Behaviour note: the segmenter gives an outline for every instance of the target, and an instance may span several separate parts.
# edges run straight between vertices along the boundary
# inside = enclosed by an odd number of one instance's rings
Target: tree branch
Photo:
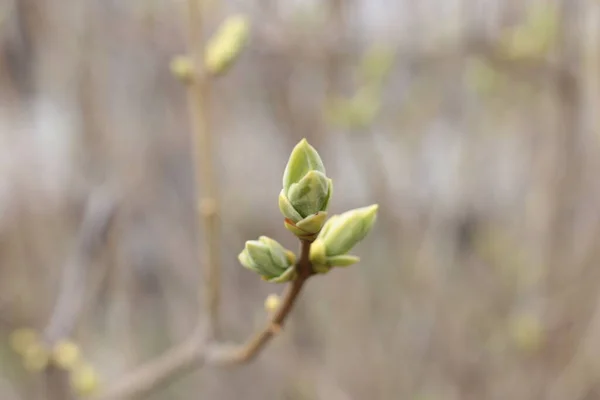
[[[86,282],[89,268],[93,261],[105,244],[116,210],[116,204],[111,194],[101,188],[91,194],[87,201],[83,218],[76,241],[74,250],[69,254],[66,264],[63,269],[58,292],[58,296],[48,323],[43,332],[42,337],[47,346],[51,349],[59,340],[71,336],[79,320],[86,295]],[[49,365],[44,372],[44,382],[49,398],[66,400],[72,397],[65,373],[53,365]]]
[[[220,229],[218,219],[219,206],[218,197],[218,188],[214,178],[213,163],[213,147],[207,111],[211,77],[203,72],[204,55],[203,20],[201,10],[203,2],[198,0],[188,0],[188,45],[190,54],[193,59],[195,68],[195,76],[188,84],[188,103],[191,120],[195,170],[196,178],[199,220],[199,225],[204,227],[205,246],[201,246],[205,256],[202,260],[204,266],[204,287],[201,291],[204,295],[205,309],[200,317],[206,320],[204,325],[208,335],[211,339],[217,337],[219,323],[218,319],[220,299]],[[203,187],[203,194],[199,189]]]
[[[91,194],[88,200],[74,250],[70,255],[63,269],[57,300],[48,323],[43,333],[44,340],[50,345],[54,344],[57,340],[69,336],[75,327],[83,305],[86,292],[86,280],[88,268],[100,250],[105,245],[107,235],[116,212],[116,203],[110,194],[100,188],[98,191]]]
[[[309,259],[310,242],[302,240],[301,255],[295,267],[298,272],[298,278],[288,285],[284,294],[281,305],[262,330],[258,332],[245,343],[241,345],[230,345],[210,342],[205,329],[200,325],[188,340],[173,348],[127,375],[120,381],[97,396],[92,400],[121,400],[144,395],[180,376],[204,365],[227,366],[239,365],[252,361],[265,347],[274,336],[279,333],[295,304],[304,285],[313,272],[312,266]]]

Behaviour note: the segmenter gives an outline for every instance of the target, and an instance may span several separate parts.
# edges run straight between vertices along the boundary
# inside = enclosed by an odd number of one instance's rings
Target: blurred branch
[[[46,342],[51,345],[60,339],[69,336],[75,328],[83,304],[86,291],[85,283],[88,269],[93,260],[105,244],[108,233],[116,211],[116,203],[112,195],[100,188],[97,192],[91,194],[87,202],[83,219],[74,250],[69,256],[68,260],[63,269],[58,298],[50,319],[44,331],[43,336]]]
[[[571,80],[575,74],[560,63],[549,59],[519,60],[510,58],[500,52],[498,38],[489,37],[477,31],[469,31],[454,40],[452,39],[438,45],[425,48],[419,45],[414,45],[403,43],[396,44],[397,59],[400,64],[407,68],[421,71],[433,67],[445,65],[450,58],[477,56],[486,59],[502,70],[524,75],[525,78],[543,79],[564,77]],[[334,58],[339,63],[356,61],[363,53],[366,44],[355,41],[345,35],[341,35],[329,26],[326,31],[319,35],[317,40],[309,40],[305,37],[289,30],[283,23],[279,25],[266,23],[256,27],[255,35],[257,39],[253,50],[261,56],[277,58],[286,58],[292,56],[297,59],[319,63],[323,62],[328,63]]]
[[[142,396],[184,374],[204,365],[229,366],[244,364],[253,360],[273,337],[281,330],[297,299],[305,283],[313,273],[311,264],[309,260],[310,242],[302,241],[301,255],[296,265],[299,277],[287,286],[280,307],[263,328],[245,343],[237,346],[210,342],[210,337],[207,337],[203,326],[199,325],[188,340],[179,345],[174,347],[161,356],[143,365],[138,369],[125,376],[113,386],[107,389],[92,400],[115,400]]]
[[[204,226],[205,245],[203,249],[206,255],[202,261],[205,266],[205,281],[204,290],[206,313],[206,318],[205,328],[210,338],[216,337],[218,332],[218,315],[220,299],[220,232],[218,218],[219,205],[218,200],[218,189],[215,181],[213,167],[213,146],[208,117],[208,101],[210,81],[210,76],[201,70],[204,63],[203,17],[201,11],[203,2],[196,0],[188,0],[188,11],[189,51],[193,59],[196,70],[195,78],[190,81],[188,87],[188,104],[193,132],[192,136],[196,177],[198,205],[200,224]],[[199,191],[203,187],[203,194]]]
[[[69,255],[66,264],[63,268],[57,300],[48,323],[43,332],[43,339],[50,349],[60,340],[72,335],[81,314],[86,294],[86,284],[88,270],[94,259],[105,245],[108,233],[114,219],[116,208],[116,204],[111,194],[102,188],[91,194],[87,201],[82,222],[73,252]],[[51,365],[45,370],[44,377],[46,388],[49,398],[65,400],[72,397],[64,372]]]

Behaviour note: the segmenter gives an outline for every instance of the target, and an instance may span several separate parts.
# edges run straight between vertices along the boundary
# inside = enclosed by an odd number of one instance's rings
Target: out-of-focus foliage
[[[504,36],[501,40],[502,48],[505,54],[512,59],[536,59],[543,58],[555,48],[558,32],[558,22],[559,16],[556,4],[545,2],[540,2],[530,6],[525,20],[522,24],[506,31]]]
[[[480,57],[472,57],[467,64],[466,75],[469,83],[477,92],[483,95],[494,95],[499,94],[500,91],[509,87],[510,80],[508,76],[501,71],[497,71],[491,63]]]
[[[375,44],[368,49],[363,56],[359,68],[360,79],[363,84],[379,87],[383,84],[384,79],[389,75],[393,68],[396,54],[392,47],[379,44]]]
[[[509,326],[511,336],[513,339],[517,348],[527,353],[537,352],[542,347],[544,338],[543,326],[539,318],[529,314],[520,314],[511,319]]]
[[[325,119],[333,126],[349,129],[365,129],[373,123],[380,111],[385,80],[392,70],[396,55],[393,47],[376,44],[366,50],[357,69],[358,81],[358,88],[353,96],[347,97],[337,96],[330,99],[325,108]]]
[[[351,98],[337,97],[331,99],[326,108],[325,119],[333,126],[340,127],[346,129],[364,129],[371,125],[378,114],[381,106],[381,91],[379,87],[373,86],[362,86]]]

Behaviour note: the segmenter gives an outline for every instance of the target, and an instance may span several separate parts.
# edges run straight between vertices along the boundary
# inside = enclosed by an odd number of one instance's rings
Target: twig
[[[273,316],[266,327],[243,345],[237,348],[233,348],[225,351],[221,348],[213,348],[209,353],[207,359],[212,363],[219,365],[230,365],[246,363],[253,360],[260,352],[269,341],[283,326],[286,319],[293,307],[306,281],[313,273],[312,265],[309,260],[310,242],[302,240],[301,253],[298,263],[295,265],[298,272],[298,278],[288,285],[282,299],[282,304]]]
[[[313,273],[309,258],[310,242],[302,241],[301,254],[295,267],[298,272],[298,278],[287,286],[281,305],[277,311],[261,331],[257,333],[244,344],[237,346],[208,342],[204,329],[197,329],[187,341],[173,348],[154,360],[143,365],[137,370],[125,376],[122,380],[99,395],[92,400],[119,400],[134,397],[140,397],[184,374],[204,365],[227,366],[239,365],[252,361],[283,326],[295,303],[306,281]]]
[[[86,291],[85,284],[88,268],[100,250],[105,245],[107,235],[116,212],[116,204],[112,196],[103,190],[91,194],[87,202],[82,224],[81,225],[74,250],[70,255],[63,269],[57,301],[47,325],[43,333],[44,340],[50,345],[54,344],[57,340],[69,336],[75,327],[83,305]]]
[[[196,0],[188,0],[188,11],[189,51],[194,61],[195,69],[195,77],[189,82],[188,91],[188,102],[193,132],[193,145],[197,190],[199,221],[204,227],[205,246],[202,248],[206,256],[202,261],[205,265],[204,272],[205,281],[203,286],[205,309],[201,318],[206,320],[204,326],[210,339],[217,337],[219,323],[218,319],[220,298],[220,230],[218,219],[218,189],[214,178],[213,163],[213,147],[207,112],[210,77],[202,71],[204,56],[203,20],[201,10],[203,2]],[[199,193],[202,186],[204,193]]]
[[[73,252],[69,255],[66,264],[63,269],[57,300],[48,323],[43,332],[43,339],[47,346],[51,347],[59,340],[70,336],[75,328],[82,310],[86,293],[86,280],[89,267],[96,256],[106,242],[107,235],[115,215],[116,205],[112,196],[102,188],[89,196]],[[57,399],[66,400],[72,396],[64,372],[49,364],[44,374],[45,389],[48,399]]]

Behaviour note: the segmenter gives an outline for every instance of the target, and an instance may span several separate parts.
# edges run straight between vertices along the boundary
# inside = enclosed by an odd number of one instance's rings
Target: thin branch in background
[[[297,299],[304,285],[313,273],[312,266],[309,260],[310,242],[302,241],[301,255],[295,267],[298,272],[298,278],[290,283],[287,287],[280,306],[276,313],[269,319],[264,328],[257,333],[245,343],[238,346],[213,343],[207,341],[206,330],[201,327],[186,341],[149,362],[127,375],[113,386],[107,389],[92,400],[116,400],[142,396],[184,374],[204,365],[229,366],[244,364],[253,360],[276,334],[281,330]]]
[[[188,85],[188,103],[191,121],[195,169],[200,226],[204,226],[205,245],[200,247],[204,253],[200,260],[205,265],[204,272],[205,281],[203,287],[206,314],[201,315],[201,319],[206,319],[205,328],[210,339],[217,337],[219,323],[218,319],[220,298],[220,230],[218,216],[219,208],[217,184],[215,180],[213,162],[213,147],[207,111],[210,85],[210,77],[202,71],[204,63],[204,49],[202,1],[194,0],[188,0],[188,13],[189,51],[195,66],[195,76]]]
[[[63,269],[58,292],[58,297],[48,323],[43,332],[43,339],[50,349],[60,340],[71,336],[81,315],[86,294],[86,283],[89,269],[94,260],[105,246],[110,228],[114,219],[116,208],[116,204],[111,193],[102,188],[91,194],[87,202],[83,218],[73,251],[69,254],[66,264]],[[45,387],[48,398],[64,400],[72,397],[66,374],[53,365],[49,365],[44,374]]]
[[[53,310],[49,321],[43,333],[44,340],[50,345],[61,339],[70,336],[75,327],[81,312],[86,292],[86,284],[88,269],[99,252],[104,247],[110,227],[115,215],[116,204],[111,194],[101,189],[91,195],[87,203],[83,219],[77,239],[74,250],[68,257],[66,264],[63,269],[57,301]]]

